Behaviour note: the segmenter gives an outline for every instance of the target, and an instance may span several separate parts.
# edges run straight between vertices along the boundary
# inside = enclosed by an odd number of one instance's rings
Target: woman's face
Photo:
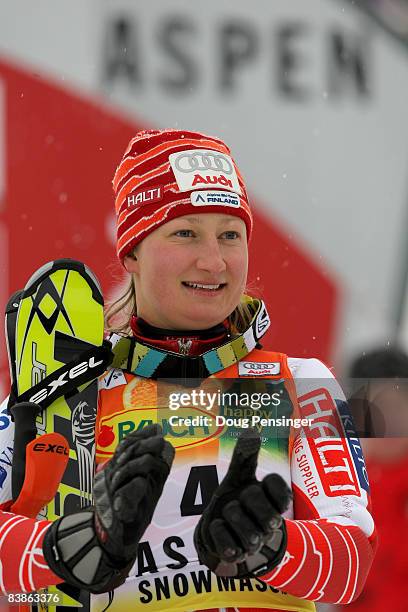
[[[126,256],[124,261],[126,269],[133,274],[135,284],[138,315],[154,326],[170,329],[183,330],[206,329],[223,321],[236,307],[245,288],[247,275],[248,255],[245,223],[235,216],[220,214],[204,213],[206,214],[188,215],[172,220],[161,226],[146,237],[135,249],[136,260]]]

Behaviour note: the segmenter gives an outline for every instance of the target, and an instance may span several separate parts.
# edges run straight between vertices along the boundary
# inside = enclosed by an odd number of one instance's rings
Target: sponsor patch
[[[357,435],[354,424],[347,402],[343,401],[336,401],[337,408],[342,420],[343,426],[347,436],[347,441],[351,452],[361,488],[369,492],[370,489],[367,470],[360,441]]]
[[[221,436],[226,426],[218,424],[211,419],[207,422],[204,418],[198,425],[184,425],[171,424],[170,419],[174,414],[170,409],[160,408],[160,418],[158,418],[158,407],[129,409],[101,418],[97,441],[97,454],[101,457],[113,454],[118,444],[132,431],[139,431],[150,424],[159,423],[163,431],[163,435],[170,438],[174,447],[191,447],[206,444],[214,438]],[[208,418],[208,412],[202,409],[191,406],[190,407],[180,408],[177,412],[177,417],[189,418],[193,424],[193,417],[202,415]]]
[[[238,363],[239,369],[239,376],[274,376],[280,374],[281,366],[280,362],[252,362],[242,361]]]
[[[256,336],[258,340],[266,331],[269,327],[270,325],[270,321],[268,313],[265,306],[264,304],[262,310],[259,314],[256,321]]]
[[[7,404],[6,407],[1,410],[0,413],[0,431],[3,430],[7,429],[10,425],[11,420],[8,411]]]
[[[133,192],[127,196],[126,200],[128,208],[134,208],[153,203],[161,200],[163,196],[162,187],[158,186],[147,190]]]
[[[232,192],[220,191],[199,191],[191,193],[191,203],[195,206],[216,205],[227,206],[236,208],[240,207],[240,200],[238,194]]]
[[[0,504],[3,503],[11,498],[11,479],[12,465],[13,447],[9,445],[2,450],[0,450]]]
[[[1,465],[0,467],[0,488],[3,488],[3,486],[7,476],[7,473],[5,469]]]
[[[7,410],[8,397],[0,404],[0,503],[3,503],[11,498],[11,480],[12,460],[14,433],[14,424],[11,420]]]
[[[106,389],[111,389],[118,386],[122,385],[126,385],[127,383],[126,377],[121,369],[111,369],[99,379],[98,386],[99,390]]]
[[[169,159],[179,190],[182,192],[207,188],[221,187],[223,189],[241,194],[240,186],[234,165],[230,156],[211,150],[195,149],[170,154]]]
[[[319,388],[299,398],[299,406],[302,418],[309,418],[313,422],[304,428],[310,450],[320,478],[325,494],[330,497],[349,495],[361,496],[352,454],[350,451],[336,405],[327,389]]]

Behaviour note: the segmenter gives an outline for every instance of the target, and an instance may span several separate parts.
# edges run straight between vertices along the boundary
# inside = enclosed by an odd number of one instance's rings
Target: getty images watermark
[[[288,418],[284,416],[276,417],[264,416],[262,408],[278,407],[282,400],[282,392],[268,393],[225,392],[219,390],[215,392],[194,389],[190,391],[170,393],[168,406],[173,412],[179,409],[196,408],[208,411],[212,410],[217,406],[235,407],[239,409],[239,417],[236,412],[229,417],[228,414],[207,416],[202,414],[195,416],[190,415],[186,417],[178,415],[174,415],[169,418],[169,422],[172,427],[177,426],[210,427],[210,425],[240,427],[245,428],[257,426],[266,427],[290,427],[299,428],[311,425],[311,419],[305,418]],[[258,414],[252,413],[259,410]]]

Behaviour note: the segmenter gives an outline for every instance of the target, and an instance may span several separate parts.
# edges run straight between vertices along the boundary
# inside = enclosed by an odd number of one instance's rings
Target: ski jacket
[[[318,360],[289,358],[282,354],[255,349],[242,360],[207,379],[203,387],[209,393],[223,389],[231,391],[231,380],[238,380],[251,385],[252,400],[254,388],[270,395],[269,404],[253,409],[242,400],[209,411],[203,406],[169,408],[169,396],[181,388],[113,369],[101,377],[96,432],[96,462],[103,462],[111,457],[118,442],[128,433],[152,421],[160,422],[168,438],[176,448],[176,459],[151,523],[140,544],[137,561],[125,585],[115,591],[115,603],[156,612],[166,607],[174,611],[232,608],[243,610],[314,610],[311,601],[347,603],[355,599],[362,590],[376,548],[376,532],[370,512],[369,485],[363,456],[342,391],[328,368]],[[259,479],[272,472],[278,472],[293,489],[293,504],[285,515],[288,535],[287,551],[280,565],[259,581],[218,578],[199,562],[193,544],[193,532],[202,511],[227,469],[235,442],[234,434],[245,418],[260,429],[263,441],[256,474]],[[10,514],[3,510],[0,514],[0,586],[2,593],[31,591],[61,581],[47,567],[40,547],[48,523]],[[4,469],[1,493],[3,501],[10,497],[10,473],[13,432],[9,422],[1,432],[0,464]],[[97,602],[106,605],[106,596],[93,596]],[[307,419],[300,428],[291,419]],[[7,418],[3,405],[0,409],[4,424]],[[252,422],[252,416],[263,418],[265,422]]]

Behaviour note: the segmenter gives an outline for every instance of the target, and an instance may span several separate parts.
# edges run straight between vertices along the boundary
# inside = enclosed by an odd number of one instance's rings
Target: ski
[[[71,259],[60,259],[44,265],[32,275],[24,289],[11,297],[6,308],[6,332],[13,391],[10,400],[9,407],[12,414],[15,401],[36,401],[41,408],[34,414],[16,414],[15,458],[13,458],[13,499],[17,496],[24,480],[26,438],[21,444],[18,440],[19,431],[27,432],[27,422],[35,422],[33,437],[53,433],[63,434],[69,445],[68,463],[55,497],[40,513],[39,517],[54,521],[64,514],[70,514],[91,503],[95,456],[94,434],[97,408],[97,376],[101,374],[110,362],[107,356],[109,350],[104,339],[103,297],[97,279],[85,264]],[[60,606],[90,610],[90,594],[66,585],[48,588],[48,593],[58,593]],[[48,610],[58,610],[58,607],[48,606]]]

